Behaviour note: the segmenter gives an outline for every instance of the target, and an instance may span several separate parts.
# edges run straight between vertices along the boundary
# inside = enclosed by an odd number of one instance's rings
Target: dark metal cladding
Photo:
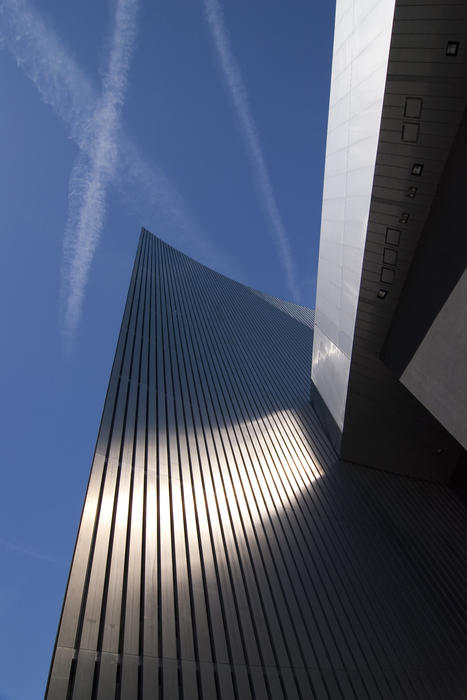
[[[49,677],[46,700],[263,699],[446,699],[467,697],[467,513],[448,488],[338,462],[309,403],[313,312],[260,294],[193,261],[143,230],[138,250],[107,395]]]

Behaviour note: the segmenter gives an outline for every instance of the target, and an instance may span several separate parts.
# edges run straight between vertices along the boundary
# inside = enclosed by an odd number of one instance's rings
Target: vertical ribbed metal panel
[[[298,698],[306,699],[466,698],[467,582],[466,511],[445,488],[337,462],[308,401],[312,335],[305,311],[261,295],[198,264],[143,230],[140,240],[108,390],[61,619],[47,691],[47,700],[100,700]]]

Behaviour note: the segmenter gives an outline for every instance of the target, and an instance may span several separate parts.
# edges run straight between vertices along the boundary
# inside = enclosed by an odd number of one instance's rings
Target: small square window
[[[415,176],[421,176],[423,171],[423,164],[415,163],[414,163],[412,167],[411,174]]]
[[[377,297],[381,299],[383,299],[387,296],[388,290],[380,288],[378,292],[377,293]]]
[[[451,41],[447,43],[446,50],[446,56],[457,56],[458,54],[459,46],[459,42],[457,42]]]
[[[418,97],[407,97],[405,103],[404,116],[410,118],[419,119],[421,115],[422,107],[422,99]]]
[[[401,137],[402,141],[409,143],[417,143],[419,134],[419,125],[415,123],[404,122],[402,126],[402,132]]]
[[[383,254],[383,262],[386,264],[392,265],[396,265],[397,259],[397,251],[393,250],[394,249],[385,248]]]
[[[396,229],[392,228],[387,228],[386,231],[386,243],[394,246],[398,246],[399,245],[400,235],[400,231]]]
[[[395,274],[393,269],[383,267],[382,269],[381,267],[381,281],[387,284],[392,284],[394,280]]]

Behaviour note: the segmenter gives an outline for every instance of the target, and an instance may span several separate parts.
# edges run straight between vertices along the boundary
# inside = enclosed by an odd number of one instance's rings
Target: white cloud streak
[[[85,289],[91,264],[100,238],[105,218],[107,189],[117,167],[119,143],[119,118],[125,99],[129,67],[136,30],[137,0],[117,0],[114,22],[114,28],[107,70],[103,80],[103,90],[91,118],[86,121],[81,136],[85,146],[79,154],[71,175],[69,187],[69,206],[64,243],[63,291],[65,299],[65,334],[67,338],[73,338],[80,317]]]
[[[12,542],[0,538],[0,547],[21,555],[27,557],[36,559],[57,565],[62,565],[57,560],[49,556],[43,554],[34,550],[29,549],[18,545]]]
[[[252,170],[254,174],[266,216],[273,234],[273,238],[284,266],[289,288],[295,302],[299,302],[299,293],[295,278],[294,268],[289,241],[276,201],[260,142],[259,136],[250,106],[247,92],[238,63],[232,51],[227,33],[221,8],[218,0],[204,0],[204,6],[207,19],[224,78],[229,91],[240,126],[241,132],[246,144]]]
[[[104,109],[104,96],[100,95],[53,30],[27,0],[0,0],[0,45],[11,52],[18,66],[33,83],[42,98],[63,121],[68,135],[79,147],[80,153],[75,168],[82,162],[88,168],[95,158],[96,133],[94,129],[97,114]],[[107,187],[112,176],[112,184],[118,188],[130,208],[159,226],[175,245],[183,245],[186,250],[190,249],[207,264],[218,268],[234,266],[224,255],[220,255],[197,227],[182,198],[165,174],[156,166],[147,162],[141,155],[137,147],[123,132],[119,123],[119,104],[117,99],[112,116],[112,143],[119,146],[109,153],[114,160],[112,174],[104,163],[102,177]],[[95,238],[84,250],[87,273],[76,264],[76,276],[81,286],[75,288],[79,295],[69,304],[68,333],[79,320],[78,298],[82,301],[87,276],[97,242]],[[84,180],[72,179],[70,184],[76,181],[76,197],[72,203],[70,190],[70,222],[74,216],[77,222],[81,211],[79,194],[84,195]],[[63,273],[71,274],[71,260],[76,247],[71,236],[67,243],[69,257]],[[63,276],[70,293],[71,279]]]
[[[27,0],[0,0],[0,46],[8,49],[13,55],[17,64],[34,84],[45,103],[50,105],[66,125],[69,135],[80,148],[84,148],[82,125],[91,117],[97,97],[97,93],[93,86],[71,56],[64,48],[52,29],[48,27],[40,16]]]

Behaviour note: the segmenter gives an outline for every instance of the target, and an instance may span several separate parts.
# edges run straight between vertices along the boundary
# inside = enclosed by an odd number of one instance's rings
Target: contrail
[[[61,566],[62,564],[55,559],[49,556],[33,550],[19,546],[12,542],[0,538],[0,547],[1,547],[22,555],[25,556],[37,559],[57,565]]]
[[[136,32],[136,22],[137,0],[117,0],[112,41],[107,70],[103,80],[103,90],[90,119],[86,122],[81,138],[86,142],[86,149],[81,151],[73,168],[69,186],[69,205],[64,244],[63,287],[65,298],[65,334],[68,338],[73,337],[80,317],[85,289],[92,260],[101,235],[106,211],[107,186],[113,177],[118,162],[119,140],[119,115],[124,104],[130,60]]]
[[[291,252],[288,237],[274,195],[264,156],[261,148],[259,136],[249,103],[248,96],[238,63],[232,51],[227,33],[221,8],[218,0],[204,0],[204,8],[224,77],[233,102],[234,107],[247,148],[253,173],[256,179],[265,212],[273,233],[273,237],[277,247],[284,266],[289,287],[295,303],[299,301],[299,294],[296,282]]]
[[[45,24],[38,12],[25,0],[0,0],[0,46],[7,48],[13,55],[19,68],[23,70],[39,92],[44,103],[49,104],[66,125],[69,135],[80,148],[84,148],[82,127],[91,116],[97,97],[97,92],[73,58],[65,49],[53,30]]]
[[[91,136],[97,110],[102,109],[102,97],[57,36],[52,27],[44,22],[41,16],[27,0],[0,0],[0,46],[9,50],[22,70],[35,86],[44,102],[50,106],[63,122],[68,135],[80,149],[80,156],[89,166],[96,154],[94,150],[95,140]],[[114,166],[113,185],[117,187],[130,208],[153,221],[156,216],[159,226],[174,244],[183,246],[187,252],[190,250],[208,264],[231,275],[236,266],[225,254],[221,254],[197,227],[181,196],[164,172],[154,164],[148,164],[132,141],[115,123],[115,138],[119,145]],[[80,211],[78,199],[73,213],[77,220]],[[67,253],[73,254],[73,247]],[[242,272],[236,271],[237,278]]]

